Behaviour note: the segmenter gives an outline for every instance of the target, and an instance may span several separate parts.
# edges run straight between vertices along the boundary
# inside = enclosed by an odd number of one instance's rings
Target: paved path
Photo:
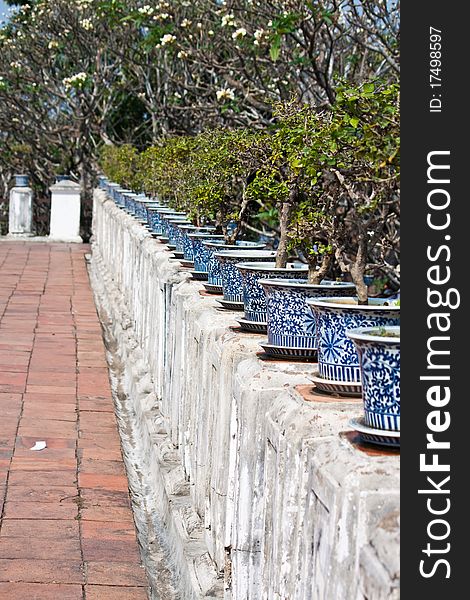
[[[109,384],[100,327],[89,285],[84,256],[89,249],[86,245],[0,242],[0,599],[5,600],[134,600],[147,598],[147,583],[139,556]],[[47,448],[38,452],[30,450],[37,441],[46,441]]]

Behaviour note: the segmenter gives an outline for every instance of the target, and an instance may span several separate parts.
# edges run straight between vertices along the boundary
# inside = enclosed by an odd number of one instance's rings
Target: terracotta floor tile
[[[147,600],[148,598],[146,588],[140,587],[124,587],[96,585],[86,585],[85,588],[87,600]]]
[[[78,498],[78,491],[76,487],[72,486],[39,486],[35,485],[23,486],[16,485],[18,486],[11,486],[8,491],[8,500],[14,502],[37,502],[44,503],[48,502],[55,503],[69,502]]]
[[[57,583],[61,583],[82,584],[84,579],[81,562],[69,560],[48,560],[26,559],[0,559],[0,581],[16,582]],[[124,573],[116,573],[116,579],[123,580],[125,577],[125,570]],[[100,571],[94,566],[95,578],[100,580]],[[132,573],[129,573],[129,579],[132,580]],[[98,565],[103,563],[94,563]]]
[[[10,519],[3,522],[0,536],[0,540],[6,537],[11,537],[36,538],[45,540],[66,539],[79,540],[79,524],[78,520],[44,520],[40,519],[36,520]]]
[[[22,583],[0,583],[0,597],[3,600],[82,600],[83,597],[81,585],[65,584]],[[122,596],[115,595],[115,600],[121,600]],[[134,596],[129,595],[127,600],[133,600]],[[101,596],[95,596],[97,600]],[[141,596],[135,596],[137,600]],[[104,600],[104,595],[100,600]]]
[[[8,501],[8,494],[4,507],[4,519],[23,519],[44,520],[48,519],[53,520],[70,520],[76,518],[78,514],[78,506],[77,502],[70,499],[65,502],[12,502]]]
[[[63,560],[65,556],[69,560],[76,562],[81,562],[81,550],[79,539],[61,538],[50,540],[46,543],[43,539],[33,537],[29,539],[21,537],[2,537],[0,540],[0,559],[24,559],[47,560]]]
[[[138,587],[143,587],[147,586],[147,581],[144,569],[138,565],[134,565],[126,563],[116,562],[97,562],[91,561],[85,563],[86,567],[86,576],[88,584],[112,585]]]
[[[24,486],[29,484],[34,480],[35,485],[42,486],[46,485],[55,486],[74,486],[76,483],[76,473],[72,470],[68,470],[66,471],[36,471],[32,472],[26,471],[11,471],[9,479],[9,485],[20,485]]]

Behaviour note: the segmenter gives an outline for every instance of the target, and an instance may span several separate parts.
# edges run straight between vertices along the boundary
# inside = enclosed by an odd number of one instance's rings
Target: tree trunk
[[[313,264],[309,264],[308,280],[309,283],[319,285],[325,277],[331,264],[332,259],[332,255],[323,255],[322,263],[319,269],[316,268],[318,263],[317,259]]]
[[[297,191],[295,186],[290,192],[288,201],[284,202],[282,205],[280,219],[280,231],[281,231],[279,244],[276,256],[276,268],[285,268],[287,263],[288,255],[288,229],[294,204],[297,197]]]
[[[367,261],[367,242],[363,234],[360,234],[358,241],[358,250],[356,255],[356,259],[350,268],[351,277],[356,287],[359,305],[368,305],[368,287],[364,281],[364,277]]]

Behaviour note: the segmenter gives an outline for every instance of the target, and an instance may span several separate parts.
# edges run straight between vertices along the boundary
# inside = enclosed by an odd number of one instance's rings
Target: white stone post
[[[72,242],[83,243],[83,239],[79,236],[80,226],[80,185],[70,180],[64,180],[58,182],[51,186],[50,190],[52,195],[51,201],[50,233],[49,238],[51,241]]]
[[[33,224],[33,191],[29,186],[29,179],[27,175],[15,175],[15,186],[10,190],[9,211],[9,237],[29,237],[34,235],[32,230]]]

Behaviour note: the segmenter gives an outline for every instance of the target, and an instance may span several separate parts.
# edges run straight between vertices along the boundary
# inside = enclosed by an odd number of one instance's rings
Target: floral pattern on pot
[[[368,426],[377,429],[400,431],[400,327],[384,327],[384,335],[372,335],[378,328],[360,328],[347,331],[347,336],[355,343],[360,365],[364,405],[365,421]]]
[[[285,268],[276,268],[274,262],[253,264],[247,262],[238,264],[237,267],[241,274],[243,279],[243,299],[245,310],[245,320],[261,323],[267,323],[267,314],[266,295],[263,287],[259,284],[259,280],[263,278],[276,279],[276,278],[289,279],[296,279],[307,278],[308,271],[308,267],[299,263],[293,263]]]
[[[193,253],[194,267],[196,271],[207,272],[207,265],[209,258],[209,253],[203,242],[210,241],[219,241],[223,243],[224,236],[220,235],[206,235],[190,234],[189,236],[193,244]]]
[[[275,251],[245,249],[242,251],[224,251],[214,254],[214,258],[219,262],[222,281],[224,300],[241,303],[244,301],[243,292],[243,278],[237,264],[246,260],[256,263],[265,263],[266,261],[275,259]]]
[[[204,226],[200,227],[193,225],[183,225],[179,227],[179,233],[178,240],[176,246],[176,251],[183,252],[184,258],[187,260],[193,261],[194,256],[193,253],[193,242],[189,236],[191,234],[198,234],[202,233],[207,234],[213,233],[215,231],[215,227],[208,226]]]
[[[266,246],[257,242],[245,241],[236,241],[235,244],[226,244],[224,240],[204,241],[203,246],[205,247],[206,259],[206,269],[208,273],[208,284],[222,286],[222,274],[219,262],[214,258],[214,253],[225,250],[229,250],[234,248],[246,250],[258,249],[262,249]]]
[[[266,296],[268,341],[271,345],[293,348],[306,348],[313,349],[317,348],[317,342],[316,319],[307,304],[307,300],[318,297],[344,296],[350,295],[356,288],[352,283],[325,281],[318,285],[310,284],[302,279],[260,279],[259,283],[264,289]]]
[[[400,322],[400,307],[389,304],[393,302],[386,299],[371,298],[368,305],[358,305],[355,297],[345,298],[349,304],[337,303],[334,297],[309,301],[310,308],[316,316],[318,331],[318,357],[319,373],[321,377],[337,381],[352,382],[361,382],[358,356],[353,342],[347,337],[346,332],[352,329],[368,327],[398,326]]]

